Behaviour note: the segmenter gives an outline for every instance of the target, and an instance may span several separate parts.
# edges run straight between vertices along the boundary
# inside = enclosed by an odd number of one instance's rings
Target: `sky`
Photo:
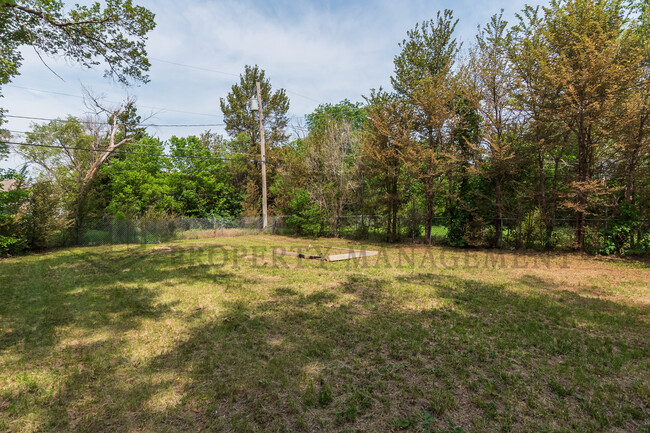
[[[218,100],[225,97],[246,65],[258,65],[265,70],[273,89],[284,88],[289,96],[291,123],[298,124],[321,103],[336,103],[344,99],[359,101],[373,89],[390,88],[390,76],[393,71],[393,59],[399,52],[399,44],[415,24],[435,17],[437,10],[452,9],[459,20],[455,35],[465,49],[472,44],[479,25],[485,24],[492,15],[504,10],[504,17],[512,22],[526,2],[522,0],[501,1],[393,0],[268,1],[258,0],[134,0],[155,13],[156,29],[149,34],[147,48],[151,64],[150,83],[126,87],[103,77],[103,67],[88,69],[61,59],[43,56],[47,68],[30,46],[22,49],[25,59],[17,77],[2,89],[4,96],[0,104],[11,115],[50,118],[85,115],[88,111],[83,102],[82,92],[85,87],[94,95],[102,96],[107,104],[116,106],[128,96],[136,98],[139,113],[156,124],[216,125],[187,127],[150,127],[147,132],[164,140],[174,135],[183,136],[198,134],[208,129],[226,136]],[[4,127],[12,131],[28,131],[31,120],[10,118]],[[17,168],[23,162],[14,155],[0,164],[4,168]]]

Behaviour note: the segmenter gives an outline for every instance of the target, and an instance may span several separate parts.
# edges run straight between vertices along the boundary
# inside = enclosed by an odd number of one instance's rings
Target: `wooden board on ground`
[[[329,262],[345,260],[378,255],[378,251],[364,250],[353,250],[351,249],[335,248],[341,250],[346,250],[346,253],[332,254],[323,257],[318,255],[294,252],[281,249],[274,249],[273,254],[289,256],[293,257],[311,259],[328,261]]]
[[[335,261],[345,260],[357,258],[373,256],[378,255],[378,251],[364,250],[350,250],[346,253],[334,254],[326,256],[324,259],[330,262]]]

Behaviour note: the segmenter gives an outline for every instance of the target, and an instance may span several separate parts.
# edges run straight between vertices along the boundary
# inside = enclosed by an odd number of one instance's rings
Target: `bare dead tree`
[[[357,185],[358,160],[356,156],[359,150],[359,140],[349,122],[345,121],[337,122],[331,121],[322,135],[314,136],[308,143],[308,152],[306,158],[306,166],[315,180],[306,186],[311,196],[321,209],[325,210],[330,220],[331,234],[336,236],[338,231],[338,221],[343,214],[346,206],[353,201]]]
[[[116,150],[125,144],[134,140],[134,129],[126,126],[129,121],[124,114],[134,106],[134,100],[129,98],[117,107],[110,107],[99,98],[85,90],[85,104],[89,109],[89,114],[81,120],[73,117],[54,120],[42,125],[32,125],[32,131],[26,134],[25,145],[17,146],[16,150],[27,162],[37,166],[42,174],[54,180],[58,188],[66,194],[65,207],[71,219],[79,226],[83,218],[85,205],[93,182],[102,166]],[[133,122],[127,126],[138,126]]]
[[[105,125],[98,122],[86,122],[86,125],[95,125],[89,129],[95,139],[91,141],[93,152],[92,161],[83,178],[77,196],[77,206],[79,211],[84,206],[90,186],[95,178],[100,167],[106,162],[113,152],[126,143],[133,141],[133,137],[126,134],[121,135],[119,140],[116,138],[121,125],[120,118],[127,108],[133,105],[135,101],[129,97],[125,103],[116,108],[109,107],[103,103],[101,99],[93,95],[86,90],[84,100],[87,107],[92,110],[95,118],[100,118],[101,114],[108,117],[108,121]],[[102,138],[101,129],[106,129],[107,135],[107,139]],[[100,125],[100,129],[95,127]],[[125,133],[128,129],[124,128]]]

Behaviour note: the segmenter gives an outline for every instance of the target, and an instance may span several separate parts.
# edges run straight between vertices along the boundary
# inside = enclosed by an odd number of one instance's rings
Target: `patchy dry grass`
[[[0,261],[0,431],[289,431],[570,432],[650,432],[650,272],[646,262],[604,261],[589,257],[529,255],[419,247],[412,249],[381,245],[381,255],[362,261],[327,263],[272,256],[272,248],[305,246],[312,242],[292,238],[253,236],[171,243],[168,248],[121,246],[72,249]],[[320,241],[340,247],[362,247],[345,241]]]

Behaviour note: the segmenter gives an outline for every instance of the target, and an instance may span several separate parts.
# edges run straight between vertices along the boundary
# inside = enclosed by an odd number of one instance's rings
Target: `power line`
[[[78,95],[69,94],[60,92],[49,91],[45,90],[30,88],[16,85],[12,84],[7,84],[6,86],[20,89],[39,92],[63,96],[74,97],[74,98],[83,99],[83,97]]]
[[[236,153],[228,152],[229,155],[234,156],[249,156],[256,157],[261,156],[258,154],[254,154],[238,152]],[[159,147],[155,144],[150,144],[139,142],[131,142],[130,144],[139,146],[152,147]],[[34,132],[32,131],[24,131],[12,130],[4,129],[7,131],[16,134],[26,135]],[[271,155],[267,155],[266,158],[273,158],[281,161],[285,159],[275,156]],[[38,144],[22,143],[20,145],[36,145]],[[71,147],[61,146],[61,148],[65,148],[72,149]],[[0,139],[0,142],[9,143]]]
[[[207,127],[226,126],[222,123],[216,124],[157,124],[135,123],[128,123],[124,124],[119,124],[119,126],[132,126],[155,127]],[[29,116],[17,115],[13,115],[5,114],[4,117],[24,119],[30,120],[49,121],[69,123],[77,123],[73,120],[48,118]],[[105,122],[85,121],[81,121],[81,123],[86,123],[100,125],[110,124],[111,123]]]
[[[165,108],[165,107],[152,106],[137,104],[136,105],[143,108],[147,108],[166,111],[171,112],[175,112],[185,114],[199,115],[204,116],[219,117],[220,115],[181,110]],[[20,86],[12,84],[7,84],[6,86],[20,89],[38,92],[51,94],[63,96],[71,97],[84,100],[82,96],[71,94],[46,90],[32,88]],[[113,103],[119,103],[121,102],[115,101],[107,101]]]
[[[313,98],[303,95],[299,93],[295,92],[285,89],[286,92],[289,93],[299,96],[306,99],[320,104],[322,102]]]
[[[236,74],[217,70],[201,67],[184,64],[155,58],[149,57],[149,59],[160,62],[174,65],[188,68],[193,69],[225,75],[239,77],[239,74]]]
[[[73,147],[30,143],[22,143],[7,141],[0,141],[1,142],[7,144],[21,146],[28,146],[45,148],[64,149],[101,153],[122,154],[126,154],[144,156],[151,156],[171,158],[205,159],[217,159],[223,161],[233,161],[262,162],[262,160],[253,159],[245,160],[237,158],[230,158],[220,157],[216,155],[202,156],[204,155],[175,155],[160,153],[162,154],[152,153],[115,150],[110,151],[99,149],[93,149],[77,147]]]

